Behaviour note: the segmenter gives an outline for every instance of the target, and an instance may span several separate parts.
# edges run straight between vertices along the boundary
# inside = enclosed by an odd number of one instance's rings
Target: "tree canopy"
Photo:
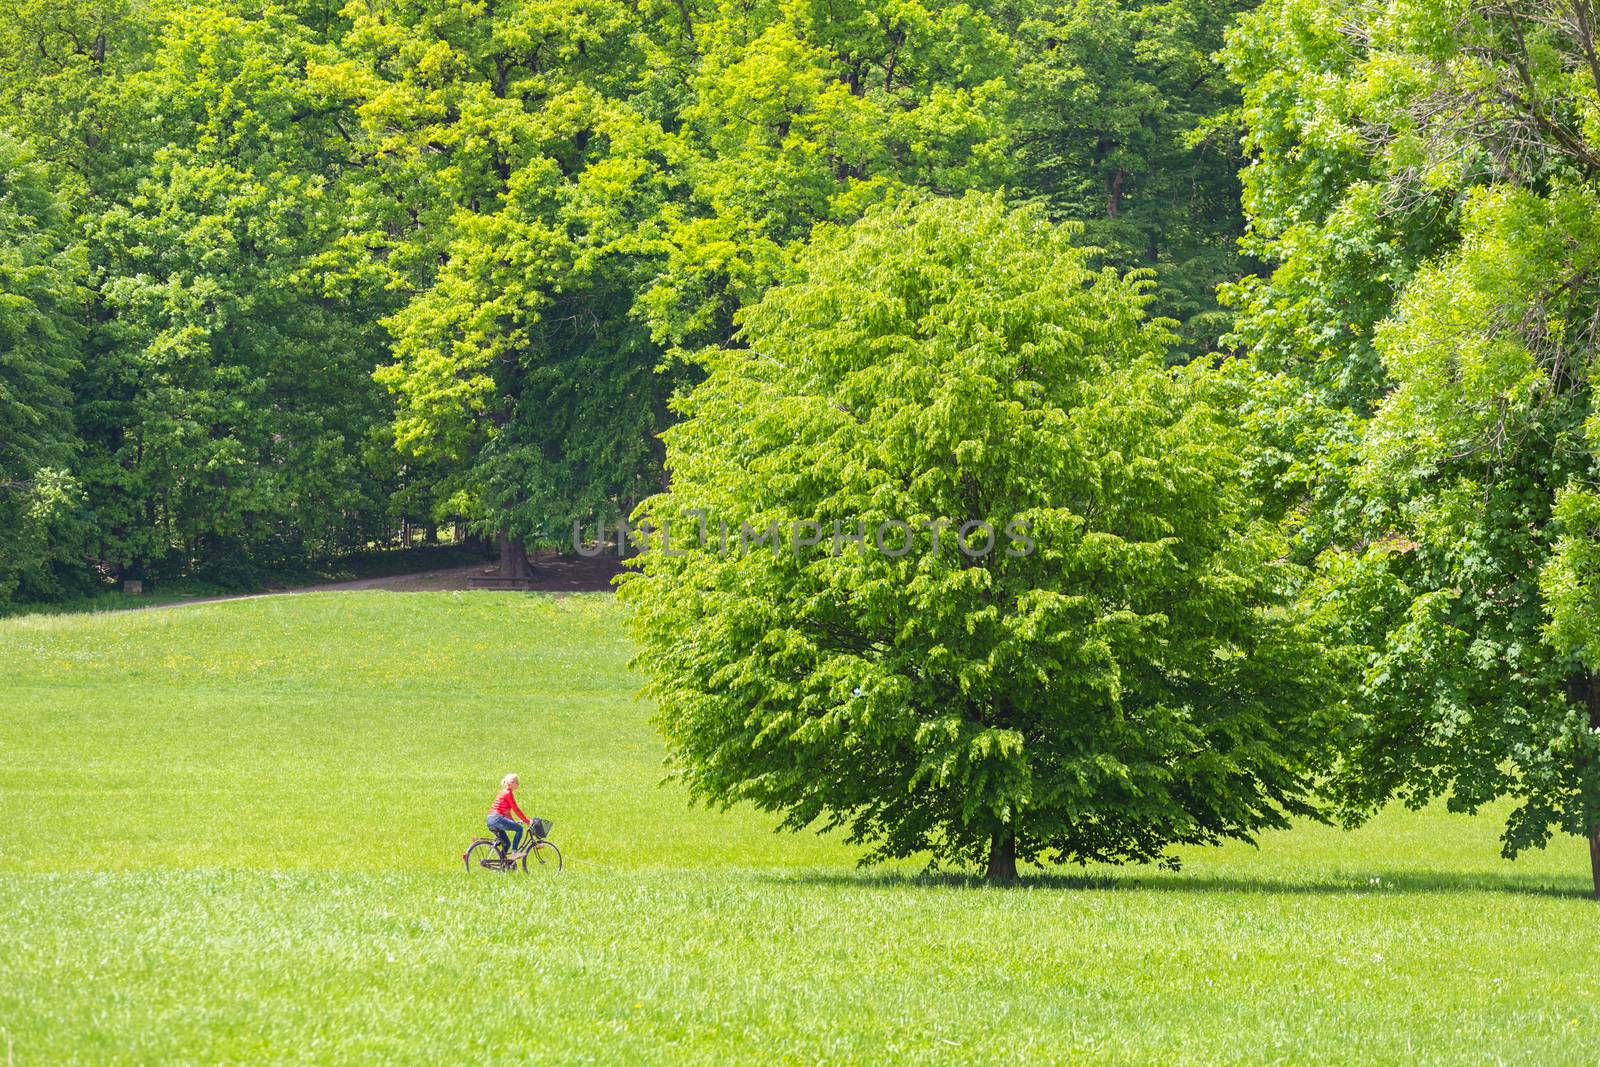
[[[75,457],[70,381],[79,364],[84,299],[82,254],[43,168],[11,137],[0,131],[0,531],[0,603],[20,587],[39,595],[56,592],[52,564],[69,563],[83,531],[74,514],[80,501],[77,485],[68,473]]]
[[[783,814],[786,826],[842,826],[877,859],[929,852],[942,861],[984,861],[992,878],[1014,876],[1016,860],[1157,860],[1174,844],[1241,838],[1315,810],[1307,792],[1330,735],[1327,657],[1314,626],[1293,607],[1296,577],[1273,525],[1257,520],[1242,488],[1238,441],[1205,399],[1202,368],[1175,378],[1163,370],[1166,333],[1144,317],[1146,283],[1090,266],[1070,230],[990,196],[882,206],[854,226],[814,234],[793,275],[741,317],[740,347],[719,350],[666,438],[670,488],[640,507],[657,534],[623,592],[676,769],[697,796],[720,804],[746,800]],[[749,544],[751,531],[773,534],[771,546]]]
[[[284,561],[359,548],[405,521],[458,521],[502,539],[508,567],[522,568],[524,544],[570,545],[574,522],[618,519],[662,484],[660,433],[674,419],[669,399],[698,379],[697,353],[729,343],[735,315],[784,275],[818,223],[843,224],[907,188],[943,195],[1005,187],[1061,218],[1082,218],[1115,265],[1157,270],[1156,310],[1182,321],[1186,354],[1213,348],[1222,323],[1210,290],[1236,273],[1237,190],[1224,140],[1211,125],[1232,93],[1212,55],[1229,9],[1186,4],[1061,9],[1031,0],[1020,5],[647,3],[499,1],[473,8],[416,0],[337,6],[173,0],[144,5],[29,0],[0,12],[0,120],[50,174],[68,239],[83,249],[87,309],[69,407],[88,541],[56,561],[81,577],[197,573],[244,583]]]
[[[1286,375],[1304,400],[1290,421],[1308,434],[1280,476],[1303,489],[1302,555],[1315,560],[1350,635],[1366,652],[1360,724],[1333,784],[1353,816],[1365,814],[1395,795],[1415,805],[1442,795],[1455,810],[1473,811],[1500,797],[1515,800],[1503,838],[1507,856],[1545,844],[1554,831],[1590,837],[1600,894],[1600,684],[1591,632],[1596,463],[1593,373],[1600,255],[1600,147],[1593,120],[1600,103],[1595,12],[1582,4],[1478,5],[1421,0],[1373,11],[1334,0],[1272,0],[1233,31],[1229,63],[1242,91],[1252,164],[1245,174],[1246,204],[1259,252],[1275,270],[1237,290],[1240,340],[1265,370]]]

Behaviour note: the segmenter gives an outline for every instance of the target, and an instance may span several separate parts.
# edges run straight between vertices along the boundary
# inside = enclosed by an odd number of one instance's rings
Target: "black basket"
[[[530,821],[530,833],[535,840],[542,840],[547,837],[552,824],[550,821],[536,817]]]

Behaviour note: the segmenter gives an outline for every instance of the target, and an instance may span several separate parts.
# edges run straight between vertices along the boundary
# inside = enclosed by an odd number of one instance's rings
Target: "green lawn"
[[[1587,899],[1587,853],[1575,839],[1511,865],[1498,859],[1495,820],[1395,811],[1356,834],[1309,826],[1248,846],[1192,851],[1179,875],[1135,869],[1036,879],[1004,891],[901,871],[859,873],[841,842],[769,832],[768,818],[692,810],[661,780],[661,750],[634,695],[619,611],[607,596],[321,593],[127,614],[26,617],[0,621],[0,1054],[15,1063],[276,1060],[288,1062],[520,1062],[537,1053],[564,1060],[980,1061],[998,1058],[1115,1063],[1600,1063],[1600,907]],[[570,868],[557,880],[464,874],[459,857],[506,770],[521,772],[525,809],[552,818]]]

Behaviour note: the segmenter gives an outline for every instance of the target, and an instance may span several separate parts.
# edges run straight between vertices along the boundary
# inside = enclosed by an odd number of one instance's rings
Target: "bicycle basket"
[[[530,828],[532,836],[537,840],[542,840],[547,837],[552,824],[547,820],[536,817],[530,821]]]

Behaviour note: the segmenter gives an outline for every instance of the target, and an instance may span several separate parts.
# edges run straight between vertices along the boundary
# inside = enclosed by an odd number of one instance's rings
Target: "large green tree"
[[[633,97],[649,95],[660,74],[650,66],[634,10],[609,0],[552,5],[512,0],[481,10],[415,2],[355,7],[339,61],[315,65],[312,76],[331,98],[348,101],[358,118],[349,131],[353,157],[363,167],[351,241],[344,247],[352,274],[377,273],[404,301],[386,321],[393,349],[377,376],[395,398],[394,444],[408,461],[437,479],[437,505],[499,538],[508,575],[524,573],[526,541],[565,541],[577,517],[611,517],[656,486],[666,384],[654,371],[661,358],[643,321],[631,314],[635,294],[648,285],[654,221],[668,192],[674,141]]]
[[[81,546],[77,487],[68,474],[78,448],[72,415],[70,380],[81,359],[85,305],[81,250],[44,168],[12,137],[0,131],[0,605],[18,591],[35,598],[57,591],[57,571]]]
[[[742,316],[741,346],[718,351],[667,437],[670,489],[643,504],[640,517],[657,531],[622,592],[676,770],[697,797],[726,805],[743,800],[783,814],[785,827],[842,826],[877,859],[928,852],[938,861],[983,863],[992,879],[1014,877],[1017,861],[1165,860],[1170,845],[1248,837],[1314,809],[1306,794],[1329,732],[1322,645],[1291,603],[1297,577],[1274,525],[1257,520],[1242,489],[1240,440],[1204,399],[1203,370],[1165,371],[1165,333],[1145,319],[1146,284],[1090,267],[1068,229],[975,194],[878,208],[853,226],[822,229],[799,259],[795,274]]]
[[[226,4],[188,4],[163,13],[158,47],[123,81],[116,137],[123,157],[138,161],[97,191],[96,213],[86,224],[100,317],[78,388],[79,423],[88,447],[81,470],[97,512],[103,558],[125,572],[200,567],[248,581],[259,565],[333,552],[363,542],[383,515],[385,487],[373,478],[361,458],[370,427],[383,417],[382,395],[368,375],[381,354],[382,296],[325,270],[322,260],[349,220],[339,172],[344,152],[340,109],[309,86],[305,71],[320,43],[291,13],[275,7],[239,15]]]
[[[1503,837],[1505,855],[1544,845],[1557,831],[1589,838],[1596,895],[1600,895],[1600,651],[1590,638],[1596,611],[1589,566],[1598,477],[1593,382],[1600,297],[1600,66],[1595,9],[1587,4],[1410,0],[1377,9],[1336,0],[1272,0],[1234,32],[1229,63],[1242,89],[1252,163],[1244,178],[1253,232],[1274,273],[1239,288],[1240,334],[1267,372],[1285,375],[1304,389],[1284,424],[1299,436],[1298,454],[1274,470],[1305,518],[1300,550],[1318,556],[1328,595],[1367,654],[1359,729],[1333,786],[1357,816],[1396,796],[1416,805],[1443,795],[1455,810],[1473,811],[1501,797],[1515,800]]]
[[[90,307],[81,367],[70,382],[75,422],[85,444],[73,462],[93,526],[90,551],[113,574],[201,569],[249,581],[261,566],[340,552],[384,533],[388,486],[366,459],[374,425],[385,419],[384,396],[369,376],[385,338],[377,321],[394,304],[370,278],[348,278],[338,270],[341,233],[353,221],[346,189],[348,115],[309,87],[305,71],[334,27],[323,8],[203,2],[127,4],[114,0],[79,5],[32,0],[0,12],[0,119],[26,135],[49,165],[68,223],[85,247]]]

